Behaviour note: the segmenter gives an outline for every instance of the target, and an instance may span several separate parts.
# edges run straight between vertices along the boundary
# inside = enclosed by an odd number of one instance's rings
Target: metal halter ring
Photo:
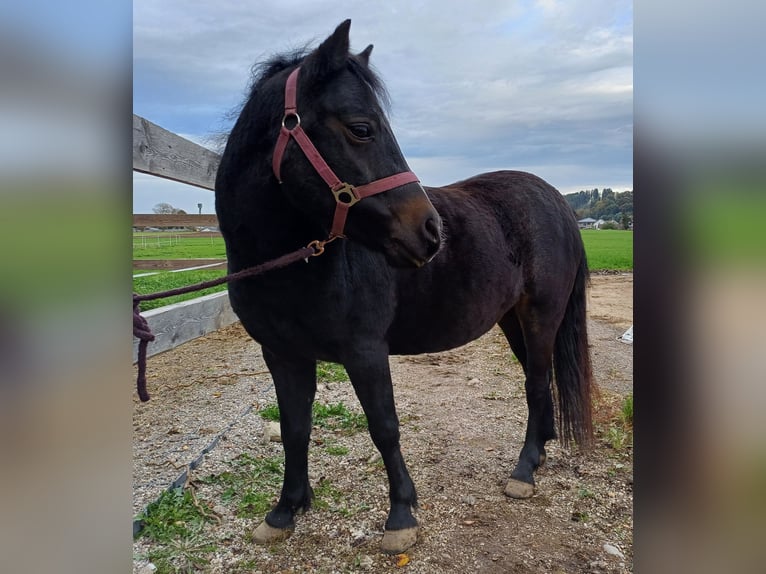
[[[293,130],[300,126],[301,120],[299,114],[296,112],[285,113],[282,119],[281,126],[289,131]],[[296,123],[294,127],[289,128],[285,126],[286,120],[291,117],[295,117]]]
[[[351,207],[361,199],[356,192],[354,187],[350,184],[343,182],[338,187],[330,189],[338,204],[343,204],[349,207]]]

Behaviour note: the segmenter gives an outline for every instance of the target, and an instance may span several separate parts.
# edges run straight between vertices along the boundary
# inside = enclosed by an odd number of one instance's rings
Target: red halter
[[[344,237],[343,232],[349,208],[362,199],[409,183],[419,182],[417,176],[411,171],[402,172],[394,175],[379,179],[365,185],[355,186],[341,181],[327,164],[300,125],[300,117],[297,110],[297,83],[300,67],[298,67],[288,77],[285,88],[285,108],[279,135],[275,146],[272,163],[274,173],[281,184],[281,165],[286,146],[292,136],[315,169],[329,187],[335,198],[336,204],[330,235],[330,239],[337,237]],[[287,119],[292,119],[295,124],[291,129],[285,126]]]

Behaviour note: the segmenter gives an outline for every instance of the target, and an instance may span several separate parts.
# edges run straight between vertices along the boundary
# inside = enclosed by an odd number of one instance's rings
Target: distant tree
[[[153,208],[153,212],[156,214],[173,214],[178,213],[179,210],[168,203],[157,203]]]

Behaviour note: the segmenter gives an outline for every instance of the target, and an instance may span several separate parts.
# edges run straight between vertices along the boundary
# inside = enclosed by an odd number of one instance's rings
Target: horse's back
[[[539,177],[524,172],[502,171],[483,174],[440,188],[425,188],[442,219],[445,237],[444,247],[431,262],[419,270],[402,272],[399,276],[399,311],[390,331],[390,343],[393,353],[406,354],[442,350],[463,344],[485,333],[522,299],[543,300],[556,297],[565,301],[569,294],[581,257],[581,242],[573,212],[559,192]]]
[[[440,188],[428,188],[429,196],[439,212],[452,220],[466,218],[474,220],[472,225],[497,226],[496,239],[501,232],[504,242],[496,244],[495,249],[503,249],[521,265],[527,280],[538,281],[551,273],[561,273],[570,268],[575,271],[584,254],[581,238],[574,212],[560,192],[541,178],[531,173],[507,170],[486,173]]]

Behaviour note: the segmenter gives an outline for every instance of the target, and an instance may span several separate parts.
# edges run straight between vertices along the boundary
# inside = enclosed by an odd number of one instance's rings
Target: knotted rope
[[[148,343],[156,339],[145,318],[141,315],[139,306],[142,301],[154,300],[197,291],[244,278],[254,276],[289,265],[301,260],[307,261],[309,257],[321,255],[324,250],[324,245],[330,241],[311,241],[308,246],[273,260],[215,279],[187,286],[159,292],[141,295],[133,293],[133,334],[139,341],[137,364],[138,368],[137,383],[137,390],[139,397],[142,402],[148,401],[150,397],[146,388],[146,359]]]

